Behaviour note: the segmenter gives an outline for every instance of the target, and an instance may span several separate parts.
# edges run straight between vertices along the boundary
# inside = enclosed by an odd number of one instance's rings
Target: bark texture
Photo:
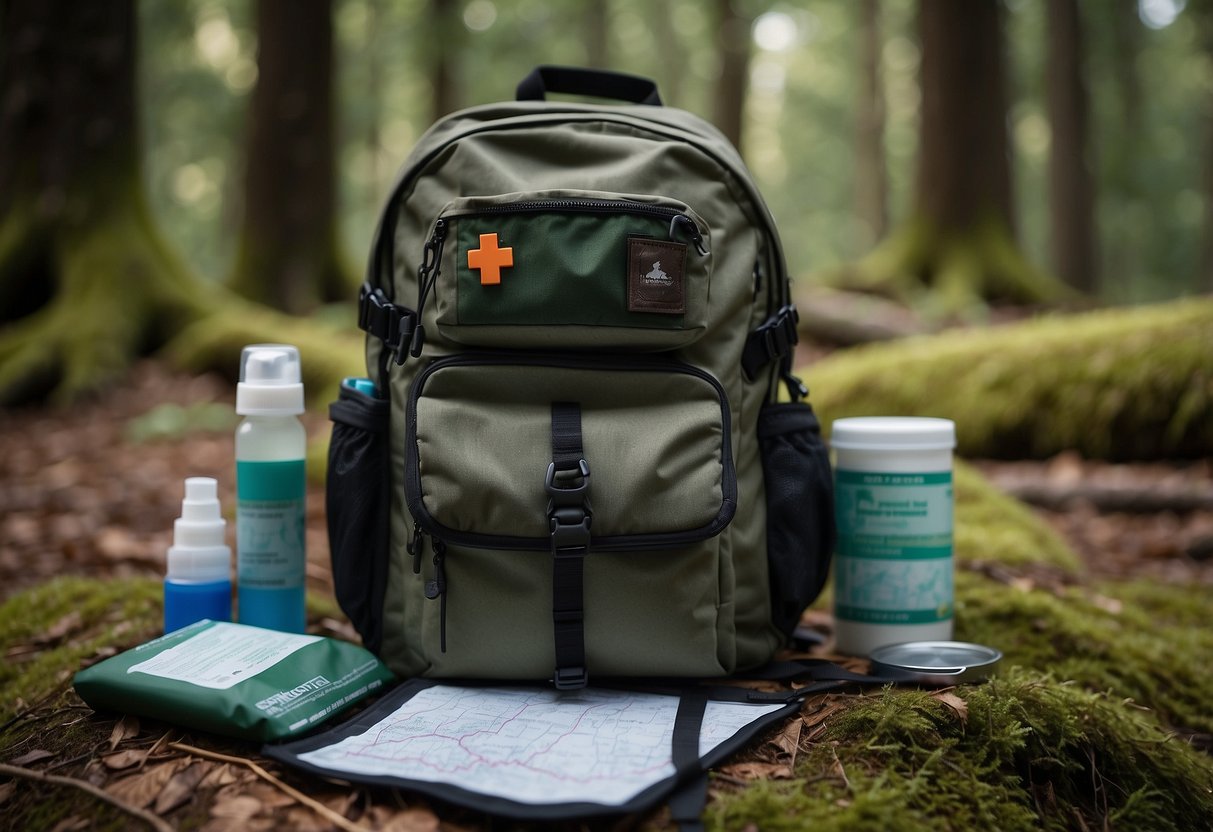
[[[858,217],[867,225],[873,242],[882,238],[887,230],[888,183],[885,163],[884,138],[886,111],[881,71],[882,37],[879,0],[859,0],[860,28],[860,93],[856,131],[855,205]]]
[[[1051,129],[1049,180],[1052,266],[1055,274],[1075,289],[1089,293],[1098,289],[1098,279],[1094,221],[1094,189],[1088,157],[1089,133],[1089,105],[1083,65],[1085,53],[1078,0],[1048,0],[1047,102]]]
[[[739,11],[731,0],[717,0],[717,43],[719,72],[713,114],[713,122],[740,151],[742,146],[745,99],[749,73],[751,19]]]
[[[246,162],[244,211],[238,259],[229,285],[244,296],[291,313],[303,313],[328,300],[349,300],[354,295],[354,280],[342,271],[337,232],[332,82],[333,46],[331,0],[259,0],[256,13],[258,36],[258,81],[252,96],[248,150]]]
[[[1007,126],[1002,10],[999,0],[920,0],[918,20],[921,44],[920,84],[922,93],[919,149],[913,210],[906,221],[857,265],[841,270],[835,281],[847,286],[920,301],[934,313],[944,317],[977,313],[990,301],[1034,305],[1054,302],[1068,295],[1065,286],[1043,274],[1024,258],[1014,239],[1014,207]]]
[[[81,0],[13,0],[0,6],[0,325],[0,336],[0,401],[10,402],[43,396],[55,390],[62,399],[105,384],[138,354],[163,341],[206,306],[205,293],[169,251],[150,219],[140,179],[135,87],[135,20],[132,0],[92,3]]]

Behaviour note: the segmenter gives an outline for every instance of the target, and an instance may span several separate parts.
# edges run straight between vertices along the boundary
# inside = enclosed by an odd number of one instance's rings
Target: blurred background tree
[[[114,380],[138,354],[167,340],[175,329],[197,316],[206,304],[202,289],[166,246],[147,207],[141,167],[142,137],[137,117],[135,19],[132,0],[100,4],[26,0],[0,5],[0,326],[0,401],[37,397],[56,391],[64,399]]]
[[[333,33],[331,0],[258,0],[255,6],[258,39],[257,78],[249,106],[239,247],[228,284],[242,296],[297,314],[309,312],[323,302],[349,299],[361,280],[343,262],[337,217],[334,107],[333,96]]]
[[[360,261],[394,170],[437,112],[511,97],[514,83],[536,62],[590,64],[605,57],[608,65],[657,78],[665,101],[715,119],[723,76],[718,34],[721,0],[421,0],[333,0],[337,195],[342,245]],[[912,213],[921,97],[917,0],[786,0],[733,0],[729,10],[751,22],[741,146],[783,231],[794,271],[805,279],[863,256]],[[1201,267],[1207,198],[1203,185],[1213,83],[1196,0],[1113,0],[1076,4],[1084,54],[1074,60],[1087,79],[1086,159],[1091,179],[1093,258],[1100,268],[1099,299],[1119,303],[1169,298],[1210,285]],[[247,101],[256,81],[256,34],[251,0],[186,0],[174,4],[140,3],[141,82],[148,181],[155,213],[195,270],[215,279],[228,274],[235,259]],[[1001,5],[1004,35],[1008,144],[1017,241],[1029,264],[1065,278],[1051,251],[1050,167],[1055,134],[1065,140],[1049,109],[1049,0],[1004,0]],[[858,188],[880,162],[885,166],[885,228],[870,207],[859,210]],[[873,101],[883,105],[884,129],[858,140],[859,121],[871,117]],[[870,4],[879,16],[879,33],[870,36],[863,8]],[[881,90],[864,92],[877,75]]]
[[[999,270],[1043,284],[1045,274],[1095,293],[1095,302],[1133,303],[1210,290],[1213,271],[1213,161],[1213,50],[1207,0],[969,0],[665,0],[330,0],[293,11],[291,23],[269,27],[258,66],[258,4],[252,0],[186,0],[134,5],[135,140],[120,167],[141,174],[153,220],[190,270],[212,284],[241,273],[269,280],[276,266],[250,266],[254,225],[266,217],[282,220],[299,198],[281,171],[258,183],[274,166],[253,162],[258,152],[291,159],[287,134],[257,147],[258,107],[282,83],[265,64],[275,46],[303,45],[300,26],[317,33],[331,20],[331,68],[318,44],[290,81],[310,69],[314,114],[330,113],[332,157],[332,214],[321,183],[304,187],[314,211],[319,254],[307,259],[337,264],[295,303],[281,287],[263,296],[284,307],[300,310],[353,289],[334,289],[342,250],[360,262],[391,179],[419,135],[440,112],[510,98],[515,84],[535,63],[601,64],[656,78],[667,102],[713,119],[738,142],[780,225],[793,273],[805,286],[885,252],[954,184],[986,183],[987,206],[1003,229],[997,262],[956,272],[957,294],[1035,300],[998,284]],[[13,119],[21,94],[42,95],[15,73],[26,48],[6,45],[3,53],[6,117]],[[4,318],[24,320],[49,297],[48,282],[35,280],[5,296]],[[29,168],[40,152],[21,130],[8,130],[0,170]],[[933,121],[937,90],[928,81],[951,54],[962,69],[943,69],[956,114]],[[934,265],[900,256],[891,271],[932,287]],[[958,85],[1000,75],[1003,100]],[[23,238],[21,213],[9,210],[0,243]],[[70,39],[72,13],[57,15],[47,41]],[[986,139],[960,132],[981,107]],[[14,2],[8,2],[0,36],[14,41]],[[302,130],[323,146],[322,121]],[[0,206],[16,204],[17,189],[4,188]],[[332,85],[332,107],[323,106],[324,75]],[[143,331],[131,350],[156,341]],[[58,0],[69,11],[92,5]],[[995,55],[1002,64],[978,72]],[[0,273],[16,261],[0,257]]]

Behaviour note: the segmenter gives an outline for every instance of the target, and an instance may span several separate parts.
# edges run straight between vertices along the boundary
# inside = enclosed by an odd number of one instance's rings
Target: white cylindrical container
[[[239,623],[301,634],[305,627],[305,512],[306,480],[305,475],[306,431],[296,416],[305,410],[298,351],[293,345],[261,344],[244,348],[235,411],[246,417],[236,431],[235,443],[237,478],[237,607]]]
[[[880,646],[902,642],[951,640],[953,619],[953,519],[952,452],[955,445],[955,423],[943,418],[863,417],[834,420],[830,444],[835,451],[836,509],[838,540],[834,570],[836,645],[839,652],[865,656]]]

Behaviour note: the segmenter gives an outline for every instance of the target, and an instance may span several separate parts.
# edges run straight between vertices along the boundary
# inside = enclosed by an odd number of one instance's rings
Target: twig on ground
[[[327,820],[347,832],[371,832],[367,828],[351,821],[318,801],[303,794],[267,771],[254,761],[245,758],[202,749],[182,743],[169,743],[169,747],[194,755],[213,760],[244,766],[300,803],[307,806]]]
[[[42,771],[4,763],[0,763],[0,774],[36,781],[72,787],[84,791],[126,813],[143,821],[159,832],[173,832],[172,826],[158,816],[127,803],[86,781],[59,775],[52,775]]]

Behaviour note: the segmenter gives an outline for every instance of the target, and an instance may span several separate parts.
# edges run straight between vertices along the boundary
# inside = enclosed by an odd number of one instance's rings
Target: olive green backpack
[[[652,81],[611,73],[541,66],[518,86],[518,101],[472,108],[446,117],[428,130],[402,168],[381,215],[360,300],[360,325],[367,333],[368,379],[348,379],[333,407],[327,506],[337,598],[368,646],[404,676],[553,680],[559,688],[580,688],[589,677],[716,677],[765,664],[782,645],[825,580],[834,532],[829,463],[804,388],[790,373],[797,330],[786,267],[772,219],[734,147],[714,128],[688,112],[663,107]],[[628,101],[614,106],[545,101],[549,91]],[[792,401],[777,402],[784,384]]]

